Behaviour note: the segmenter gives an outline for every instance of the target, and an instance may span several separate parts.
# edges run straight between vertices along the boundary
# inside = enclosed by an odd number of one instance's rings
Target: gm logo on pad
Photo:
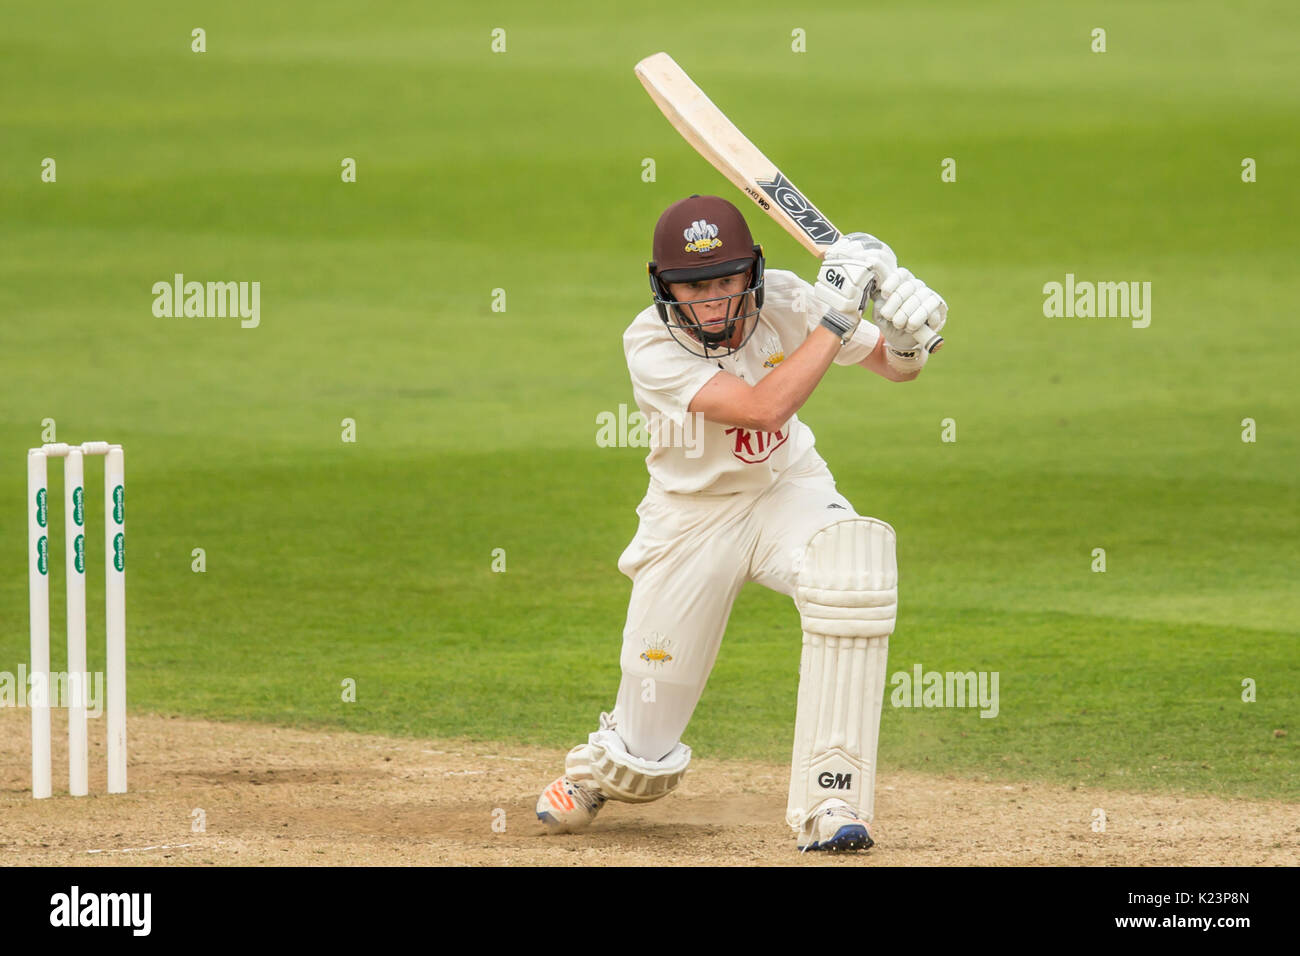
[[[827,789],[846,790],[852,788],[852,773],[833,773],[829,771],[823,771],[817,778],[818,785],[823,789]]]

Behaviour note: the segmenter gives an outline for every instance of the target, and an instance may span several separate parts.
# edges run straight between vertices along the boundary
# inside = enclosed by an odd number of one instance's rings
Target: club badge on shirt
[[[773,368],[785,360],[785,353],[778,337],[769,335],[763,345],[761,350],[764,357],[763,366],[769,368]]]
[[[733,455],[742,462],[753,464],[765,462],[788,438],[788,431],[783,429],[772,432],[753,430],[737,427],[726,428],[724,434],[734,436]]]

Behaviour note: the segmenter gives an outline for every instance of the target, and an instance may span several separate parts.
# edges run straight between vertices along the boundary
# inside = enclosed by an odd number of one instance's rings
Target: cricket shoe
[[[562,775],[549,785],[539,797],[536,808],[537,816],[552,833],[570,833],[582,830],[589,826],[602,806],[606,803],[608,798],[598,790],[577,783]]]
[[[842,801],[831,799],[805,821],[799,835],[798,847],[801,852],[812,851],[826,851],[830,852],[864,850],[871,848],[874,844],[866,823],[855,811]]]

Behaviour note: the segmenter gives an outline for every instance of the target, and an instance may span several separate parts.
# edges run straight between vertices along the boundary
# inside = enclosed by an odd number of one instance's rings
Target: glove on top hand
[[[882,287],[885,281],[897,271],[897,261],[893,252],[881,241],[865,233],[852,233],[837,240],[825,253],[814,289],[817,300],[828,313],[822,323],[845,339],[851,335],[861,318],[861,313],[872,290]]]

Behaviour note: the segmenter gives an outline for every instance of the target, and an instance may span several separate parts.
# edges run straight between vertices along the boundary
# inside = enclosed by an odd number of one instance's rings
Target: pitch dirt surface
[[[985,782],[883,771],[877,798],[877,847],[868,853],[833,857],[797,853],[783,819],[786,766],[701,758],[678,791],[656,805],[608,804],[590,830],[580,835],[548,836],[532,812],[537,794],[560,770],[561,753],[527,748],[429,741],[132,715],[129,726],[131,792],[111,797],[104,793],[103,743],[92,722],[91,796],[77,800],[58,791],[66,788],[66,736],[55,712],[55,797],[40,802],[30,798],[29,712],[19,709],[0,709],[0,866],[27,865],[895,865],[1042,864],[1073,865],[1294,865],[1300,862],[1300,816],[1295,805],[1176,795],[1151,795],[1035,783]],[[1096,807],[1106,812],[1105,833],[1091,829]],[[194,833],[198,810],[207,828]]]

